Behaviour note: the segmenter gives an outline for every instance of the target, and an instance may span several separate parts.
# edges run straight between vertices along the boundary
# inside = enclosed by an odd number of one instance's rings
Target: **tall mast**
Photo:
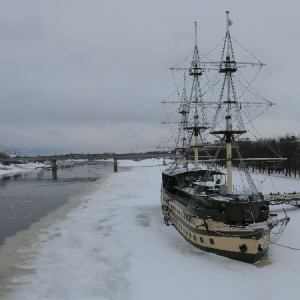
[[[188,119],[189,109],[186,90],[186,77],[184,73],[184,84],[181,101],[181,106],[179,112],[182,116],[181,121],[181,127],[179,131],[178,142],[180,143],[178,149],[181,151],[182,155],[182,159],[183,167],[186,167],[187,165],[186,154],[187,156],[186,150],[187,152],[187,138],[184,130],[188,125]]]
[[[189,71],[189,75],[193,77],[194,101],[193,101],[195,106],[194,119],[194,123],[192,127],[186,129],[193,129],[194,135],[194,159],[195,169],[199,169],[199,136],[200,132],[199,121],[198,110],[199,98],[202,96],[199,93],[200,87],[199,78],[202,74],[202,70],[200,66],[200,61],[198,48],[197,41],[197,22],[195,22],[195,43],[193,57]]]
[[[199,170],[199,145],[201,130],[208,128],[204,125],[206,124],[200,125],[199,122],[199,104],[203,104],[201,91],[200,84],[200,77],[202,74],[203,68],[202,70],[199,54],[197,42],[197,22],[195,22],[195,43],[194,47],[193,56],[189,70],[189,74],[193,79],[192,83],[192,87],[190,99],[183,100],[184,96],[182,99],[180,111],[179,111],[182,115],[182,125],[181,129],[192,131],[194,137],[194,141],[193,145],[188,145],[194,149],[194,168]],[[184,141],[182,144],[182,149],[185,148],[184,145],[188,146],[186,142],[186,136],[181,141],[181,132],[177,141],[179,142]],[[205,118],[204,107],[202,107],[200,111],[203,115],[201,121],[206,121]],[[183,95],[186,95],[185,81],[184,79],[184,84]],[[186,68],[181,68],[173,67],[172,70],[181,70]],[[183,165],[187,165],[185,159],[183,156]],[[193,118],[193,120],[190,119]]]
[[[230,132],[232,129],[232,123],[231,108],[232,102],[230,98],[230,86],[231,74],[235,72],[237,68],[230,68],[230,38],[229,25],[230,27],[229,20],[229,11],[226,11],[227,16],[226,21],[226,50],[227,48],[226,55],[226,65],[225,63],[226,68],[225,72],[225,76],[227,83],[227,105],[226,128],[227,132],[226,137],[226,158],[227,180],[228,183],[227,188],[227,194],[232,194],[233,185],[232,172],[232,135]]]
[[[237,102],[233,94],[231,99],[231,91],[233,87],[232,74],[237,71],[236,63],[233,55],[233,51],[231,45],[231,39],[230,34],[229,27],[232,23],[229,18],[229,11],[226,11],[227,16],[226,19],[226,32],[224,45],[226,48],[225,58],[223,55],[222,59],[219,72],[224,74],[224,88],[226,85],[226,92],[225,101],[222,102],[226,105],[225,130],[213,131],[212,134],[224,134],[226,145],[226,158],[227,180],[227,194],[231,195],[233,191],[232,178],[232,143],[234,139],[234,135],[239,135],[247,132],[244,130],[233,129],[232,120],[232,105],[236,105]],[[222,90],[220,98],[221,100],[223,97],[223,88]]]
[[[226,129],[228,130],[232,129],[231,110],[231,106],[232,102],[230,99],[230,88],[231,74],[235,72],[237,70],[234,64],[234,68],[230,68],[230,42],[230,38],[229,25],[230,27],[229,20],[229,11],[226,11],[227,16],[226,21],[226,50],[227,48],[226,55],[226,60],[225,65],[226,69],[223,69],[222,72],[225,72],[225,75],[227,87],[227,110],[226,125]]]

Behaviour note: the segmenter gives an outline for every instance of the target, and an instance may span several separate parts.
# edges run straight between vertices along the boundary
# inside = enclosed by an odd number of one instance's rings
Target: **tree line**
[[[283,136],[280,136],[276,138],[261,138],[255,141],[240,140],[237,143],[239,149],[242,154],[243,158],[266,158],[266,160],[262,160],[252,161],[246,162],[246,165],[252,167],[253,171],[255,170],[260,172],[277,173],[281,173],[287,176],[300,176],[300,139],[293,134],[288,134],[288,133]],[[283,160],[271,160],[271,158],[283,158]],[[237,157],[237,154],[234,155]]]

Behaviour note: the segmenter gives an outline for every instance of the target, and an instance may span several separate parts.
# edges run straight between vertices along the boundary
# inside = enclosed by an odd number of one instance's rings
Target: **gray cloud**
[[[275,136],[295,130],[298,121],[299,93],[298,58],[300,45],[300,27],[297,14],[300,8],[300,2],[291,0],[288,5],[284,0],[263,1],[259,0],[245,1],[242,6],[240,0],[223,1],[211,0],[186,2],[181,0],[168,1],[118,0],[113,1],[79,0],[7,1],[0,2],[0,145],[5,148],[46,149],[57,152],[87,152],[151,150],[162,141],[168,130],[161,122],[164,118],[164,111],[160,102],[174,91],[171,73],[168,68],[178,63],[192,51],[194,40],[193,21],[198,20],[199,47],[204,53],[211,49],[223,38],[225,30],[225,10],[231,10],[232,35],[256,56],[268,65],[256,84],[258,90],[271,101],[277,103],[259,123],[265,136]]]

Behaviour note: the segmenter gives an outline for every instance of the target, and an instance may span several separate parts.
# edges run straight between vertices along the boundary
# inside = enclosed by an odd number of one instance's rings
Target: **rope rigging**
[[[238,144],[234,141],[233,142],[233,143],[236,149],[238,156],[240,160],[240,163],[244,172],[246,176],[246,179],[250,188],[255,196],[258,197],[259,195],[258,191],[249,172],[249,171],[244,162],[242,159],[242,156],[240,152]]]
[[[264,148],[258,159],[251,158],[252,153],[256,153],[262,149],[244,142],[249,138],[241,139],[240,136],[248,132],[257,137],[259,134],[252,123],[274,104],[252,88],[253,83],[261,71],[263,64],[235,40],[231,38],[229,27],[232,23],[229,19],[227,10],[227,28],[225,38],[213,49],[200,57],[197,42],[197,25],[195,21],[195,42],[194,51],[171,69],[172,75],[176,90],[172,95],[177,94],[178,102],[169,102],[170,96],[163,101],[164,107],[170,103],[179,103],[179,108],[166,116],[166,123],[174,125],[177,114],[177,126],[172,126],[171,132],[173,136],[177,133],[175,139],[170,139],[166,142],[175,141],[175,151],[170,153],[174,157],[173,164],[163,172],[162,193],[161,201],[164,215],[190,243],[218,254],[224,250],[224,242],[227,238],[226,250],[228,257],[240,257],[256,260],[263,256],[269,243],[276,244],[290,220],[284,209],[285,217],[277,218],[277,214],[270,213],[270,205],[286,199],[295,200],[300,194],[290,193],[285,196],[275,194],[261,195],[250,174],[252,164],[259,160],[259,168],[263,157],[269,157],[269,151]],[[236,62],[233,47],[233,41],[259,62]],[[188,81],[177,81],[178,71],[188,70],[190,76]],[[220,61],[214,61],[208,58],[218,47],[222,48]],[[246,65],[259,66],[245,76],[241,73]],[[192,55],[189,68],[178,68]],[[243,159],[241,153],[244,148],[248,158]],[[280,246],[296,250],[300,249],[278,244]],[[250,105],[254,105],[254,110],[250,109]],[[272,162],[279,161],[273,157]],[[271,170],[268,163],[268,173]],[[201,61],[205,58],[206,62]]]

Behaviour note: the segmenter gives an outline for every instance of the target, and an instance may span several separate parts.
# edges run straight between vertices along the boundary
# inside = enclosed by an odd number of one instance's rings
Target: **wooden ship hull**
[[[283,220],[277,220],[277,214],[269,214],[269,205],[265,202],[258,200],[249,202],[237,195],[233,195],[228,196],[217,194],[207,194],[199,195],[193,192],[196,187],[188,185],[179,188],[178,181],[182,182],[185,176],[191,178],[192,173],[201,177],[201,171],[196,172],[187,172],[170,175],[163,172],[163,181],[161,191],[161,204],[165,222],[168,226],[171,223],[184,238],[191,244],[201,250],[244,262],[254,263],[262,258],[267,251],[270,240],[271,229]],[[216,184],[213,190],[220,190],[221,186]]]
[[[274,223],[270,222],[264,222],[260,224],[256,224],[253,227],[249,226],[230,226],[224,223],[215,220],[208,216],[206,218],[195,215],[190,215],[186,214],[186,206],[167,193],[162,188],[162,207],[164,219],[167,224],[171,223],[184,238],[191,244],[201,250],[244,262],[254,263],[263,257],[267,250],[270,239],[270,230],[274,227]]]

